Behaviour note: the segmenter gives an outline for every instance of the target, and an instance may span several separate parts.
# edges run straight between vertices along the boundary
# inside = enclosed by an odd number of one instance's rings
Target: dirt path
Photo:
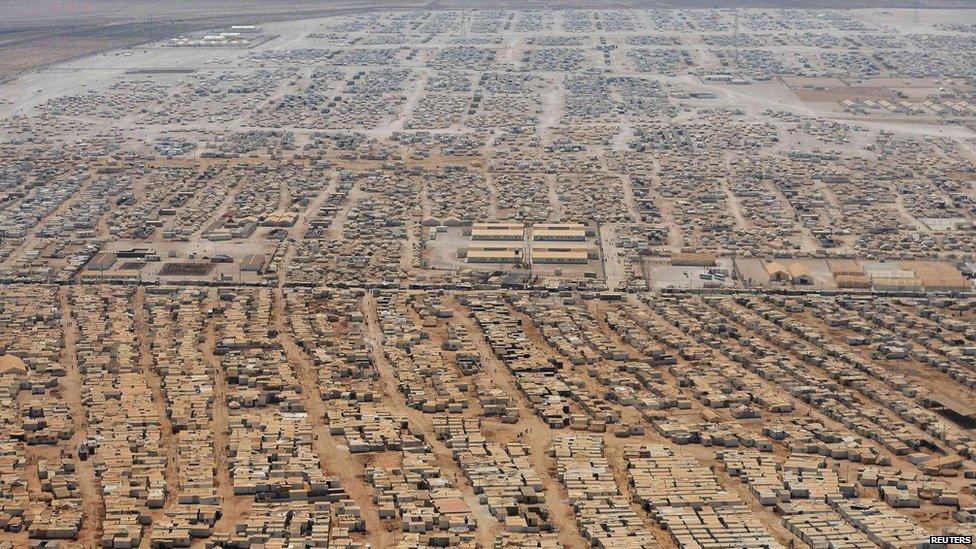
[[[221,503],[221,516],[214,527],[214,533],[231,533],[233,528],[247,513],[253,500],[249,497],[235,496],[229,465],[229,413],[227,403],[228,385],[225,371],[218,356],[214,353],[216,336],[216,332],[213,318],[208,318],[204,332],[205,338],[199,347],[203,357],[214,373],[214,400],[212,406],[212,415],[211,426],[214,444],[215,480]],[[214,293],[212,289],[206,303],[213,304]]]
[[[791,414],[796,417],[811,417],[828,427],[842,433],[846,432],[854,434],[849,428],[824,414],[821,410],[798,399],[790,397],[795,409]],[[892,465],[902,470],[910,471],[916,469],[904,456],[896,456],[881,445],[872,441],[866,445],[873,447],[882,455],[890,459]],[[898,425],[899,418],[889,409],[877,403],[859,392],[865,400],[877,406],[878,411],[884,415],[889,417],[892,425]],[[759,334],[766,342],[773,343],[776,338],[794,339],[781,330],[776,334]],[[813,371],[824,373],[822,369],[804,362],[801,357],[791,350],[784,350],[784,354],[793,355],[797,361]],[[760,384],[773,390],[783,391],[781,387],[773,382],[760,379]],[[723,319],[734,325],[744,328],[743,324],[726,315],[720,315]],[[758,317],[752,310],[736,304],[735,309],[745,312],[754,317]],[[869,378],[880,384],[875,378]],[[717,310],[715,314],[720,314]]]
[[[207,216],[206,220],[202,223],[198,229],[189,237],[189,241],[198,244],[198,249],[200,244],[209,243],[203,235],[214,228],[220,221],[225,212],[231,209],[236,196],[245,185],[245,179],[240,179],[234,183],[232,187],[226,190],[226,194],[223,198],[220,203],[215,206]],[[222,177],[227,177],[226,172],[221,172],[213,177],[210,181],[214,183],[219,182]],[[198,207],[204,197],[198,195],[194,195],[194,206]],[[229,165],[225,165],[223,169],[227,169]]]
[[[555,84],[548,87],[542,97],[542,113],[539,119],[539,135],[542,140],[550,139],[550,128],[558,124],[565,108],[565,103],[566,99],[565,94],[564,87],[561,82],[559,84]],[[553,78],[563,79],[561,75]]]
[[[152,394],[152,400],[160,426],[161,436],[160,445],[167,457],[165,475],[167,490],[164,506],[160,509],[151,510],[150,515],[154,522],[164,516],[165,510],[171,507],[175,502],[180,489],[178,474],[179,450],[167,409],[167,404],[161,378],[156,369],[150,340],[152,332],[148,311],[145,306],[146,290],[145,286],[139,286],[135,292],[132,303],[133,315],[133,325],[139,345],[139,364],[143,375]],[[143,535],[143,545],[148,546],[153,526],[149,525]]]
[[[650,197],[652,197],[660,212],[661,220],[666,226],[668,230],[668,249],[675,251],[679,251],[683,247],[686,236],[684,231],[673,214],[676,207],[675,200],[672,198],[665,199],[658,191],[661,187],[661,177],[662,165],[657,159],[653,160],[654,168],[650,174],[651,184],[651,192]]]
[[[626,461],[623,456],[623,448],[627,445],[648,442],[669,445],[670,441],[661,436],[652,429],[646,435],[637,439],[620,439],[610,436],[603,436],[605,447],[604,454],[610,464],[613,476],[619,492],[630,499],[630,507],[641,519],[647,529],[655,537],[660,548],[668,548],[677,547],[666,530],[660,527],[641,506],[635,498],[635,494],[630,487],[627,472]]]
[[[549,221],[560,221],[564,215],[562,202],[559,200],[557,188],[557,176],[552,174],[545,174],[545,180],[547,184],[547,196],[549,203],[551,212],[548,218]]]
[[[65,370],[65,375],[61,382],[63,388],[62,397],[71,410],[74,433],[68,444],[69,449],[75,457],[76,476],[78,480],[78,490],[82,499],[83,522],[77,540],[86,546],[94,546],[100,543],[104,513],[104,503],[101,497],[101,487],[95,473],[92,461],[77,459],[76,447],[87,438],[87,417],[82,397],[84,384],[78,368],[76,346],[78,339],[78,327],[73,315],[73,311],[69,296],[70,287],[64,286],[57,291],[61,316],[61,324],[64,340],[60,360],[62,366]]]
[[[491,172],[487,170],[484,171],[485,180],[489,189],[489,197],[488,220],[491,221],[498,221],[499,207],[499,198],[500,192],[498,187]]]
[[[429,70],[424,70],[422,75],[413,82],[406,92],[406,98],[401,107],[398,108],[396,114],[386,122],[379,125],[375,130],[382,134],[389,134],[395,131],[403,130],[405,124],[411,116],[413,111],[417,106],[424,92],[430,74]]]
[[[909,209],[904,200],[904,196],[900,194],[895,195],[894,209],[902,219],[914,226],[916,230],[928,234],[932,233],[931,229],[915,217]]]
[[[300,383],[309,421],[314,435],[312,443],[313,451],[319,456],[321,469],[326,473],[338,476],[343,490],[362,508],[370,543],[375,547],[391,547],[394,543],[394,536],[380,520],[377,507],[372,500],[372,491],[365,485],[363,465],[348,451],[339,438],[329,435],[325,417],[326,408],[318,388],[319,382],[314,363],[293,340],[287,321],[283,291],[279,288],[274,291],[272,324],[278,331],[278,339]]]
[[[634,127],[630,121],[631,117],[630,116],[626,116],[619,126],[617,133],[613,136],[610,147],[613,152],[626,152],[628,148],[628,144],[635,134]]]
[[[590,545],[580,534],[573,510],[563,499],[551,496],[562,493],[562,485],[553,475],[554,465],[548,453],[552,443],[554,432],[536,414],[526,403],[524,394],[518,389],[508,368],[494,355],[485,339],[482,331],[473,320],[467,316],[469,311],[453,299],[445,300],[445,304],[454,311],[454,320],[464,326],[469,333],[482,359],[483,370],[487,377],[507,394],[511,395],[519,411],[519,420],[516,427],[527,432],[522,442],[530,446],[530,463],[542,481],[544,490],[547,495],[546,502],[550,510],[550,520],[554,525],[560,541],[565,547],[586,547]]]
[[[316,215],[318,211],[330,195],[335,191],[337,184],[337,178],[334,174],[330,176],[329,183],[321,189],[315,197],[311,200],[306,208],[299,213],[298,219],[294,225],[287,230],[289,236],[298,238],[302,237],[308,229],[311,221]]]
[[[362,311],[366,320],[365,338],[370,346],[386,399],[391,403],[393,408],[407,416],[410,431],[416,434],[422,434],[425,441],[429,444],[441,471],[457,481],[457,486],[478,522],[477,540],[484,547],[492,547],[496,535],[502,531],[501,524],[490,514],[485,506],[479,504],[473,489],[453,458],[451,450],[442,442],[437,439],[433,427],[433,417],[409,406],[404,395],[398,388],[398,381],[394,373],[393,368],[384,355],[382,343],[383,339],[382,330],[378,319],[375,298],[368,294],[362,301]],[[477,415],[469,413],[465,416]]]
[[[627,281],[626,268],[619,255],[618,250],[615,244],[615,230],[616,224],[603,224],[598,226],[598,243],[601,254],[603,274],[607,288],[612,291],[616,290],[626,285]]]
[[[638,208],[636,199],[633,190],[631,178],[630,174],[621,174],[620,179],[623,191],[624,192],[623,197],[625,206],[629,214],[635,222],[641,220],[641,215]]]
[[[616,347],[624,350],[636,357],[645,357],[641,352],[622,339],[618,332],[607,323],[606,313],[611,308],[607,302],[590,300],[586,303],[585,307],[593,316],[595,323],[599,328],[601,333],[609,339]],[[694,397],[689,389],[681,386],[677,378],[666,368],[659,368],[665,386],[673,389],[679,394],[687,398],[691,404],[691,410],[699,412],[703,411],[707,408],[699,400]],[[657,433],[642,417],[638,422],[648,426],[647,433]],[[662,443],[670,444],[670,440],[661,438]],[[632,301],[628,299],[627,303],[636,303],[636,300]],[[641,331],[648,335],[646,330],[640,327]],[[622,410],[629,409],[622,406]]]
[[[744,216],[742,212],[741,205],[737,196],[731,190],[728,179],[721,180],[721,190],[725,196],[728,206],[728,210],[735,220],[740,229],[747,230],[753,228],[753,223]]]

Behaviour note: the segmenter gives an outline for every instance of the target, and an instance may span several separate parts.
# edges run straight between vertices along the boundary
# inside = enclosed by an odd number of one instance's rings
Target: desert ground
[[[60,6],[44,19],[24,5],[11,6],[0,37],[0,161],[0,547],[430,547],[894,548],[939,546],[930,535],[971,536],[976,527],[976,391],[976,10],[958,6],[727,7],[612,4],[576,9],[532,2],[481,10],[458,4],[170,3],[160,13],[143,4],[101,1]]]

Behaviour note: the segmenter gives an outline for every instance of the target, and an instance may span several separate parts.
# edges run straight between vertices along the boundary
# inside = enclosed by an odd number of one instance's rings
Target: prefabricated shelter
[[[716,257],[714,254],[704,253],[680,252],[671,254],[671,266],[690,266],[707,267],[716,265]]]
[[[929,395],[921,399],[921,403],[927,408],[935,411],[959,425],[967,429],[971,429],[976,428],[976,408],[947,395]]]
[[[971,291],[973,287],[972,283],[962,275],[960,271],[950,264],[943,261],[908,261],[899,263],[902,268],[914,272],[918,281],[926,291]]]
[[[863,274],[857,275],[844,274],[838,275],[835,274],[835,281],[838,288],[845,289],[871,289],[871,280],[868,276]]]
[[[249,254],[242,259],[240,266],[240,271],[251,272],[256,272],[260,273],[263,268],[265,260],[265,256],[261,254]]]
[[[812,285],[814,281],[813,277],[808,268],[800,262],[793,262],[788,265],[788,270],[791,282],[796,285]]]
[[[790,273],[787,267],[780,263],[774,261],[763,265],[771,281],[776,282],[788,282],[792,279]]]
[[[563,223],[561,224],[537,224],[532,227],[532,237],[534,241],[586,241],[586,229],[584,225],[580,223]]]
[[[828,259],[827,262],[828,267],[834,277],[845,276],[864,276],[864,269],[857,260],[849,259]]]
[[[574,245],[548,245],[544,246],[533,246],[532,251],[532,259],[533,263],[553,264],[586,264],[591,259],[591,255],[596,256],[595,251],[591,250],[584,246]]]
[[[922,283],[916,279],[914,272],[901,270],[885,270],[883,271],[872,271],[870,275],[873,288],[880,291],[918,291],[922,290]]]
[[[467,263],[516,263],[522,258],[523,254],[522,248],[515,246],[491,246],[483,245],[468,247],[464,253]]]
[[[470,236],[472,240],[491,240],[520,241],[524,239],[524,227],[520,225],[510,224],[477,223],[472,226]]]
[[[89,270],[102,271],[106,271],[112,268],[116,261],[118,256],[113,253],[97,253],[91,260],[87,266]]]

